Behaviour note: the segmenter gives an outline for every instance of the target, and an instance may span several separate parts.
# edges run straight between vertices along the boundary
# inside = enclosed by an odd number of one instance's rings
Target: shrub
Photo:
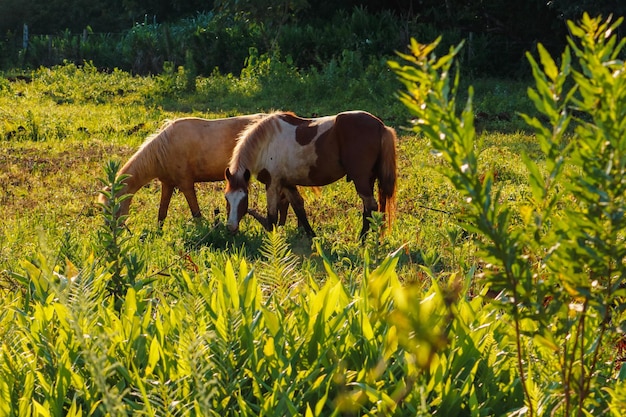
[[[623,242],[626,231],[624,170],[626,166],[626,137],[622,134],[626,110],[626,75],[619,54],[626,41],[618,42],[614,32],[622,22],[592,18],[585,14],[579,24],[569,23],[571,37],[558,66],[543,46],[538,45],[539,63],[528,53],[536,85],[528,94],[545,122],[536,117],[523,116],[534,130],[545,160],[541,165],[523,155],[529,174],[527,186],[531,194],[522,213],[522,221],[514,221],[512,206],[501,198],[493,172],[485,174],[479,170],[472,103],[473,92],[470,88],[467,102],[458,119],[456,98],[460,75],[450,70],[461,48],[461,44],[439,59],[432,53],[438,42],[424,45],[412,40],[411,55],[402,55],[409,65],[390,63],[408,88],[401,99],[417,118],[416,127],[430,138],[432,146],[448,163],[446,175],[465,199],[466,207],[458,220],[465,229],[480,236],[483,280],[497,296],[490,305],[508,314],[517,357],[517,372],[525,397],[524,415],[604,415],[608,408],[624,409],[620,390],[623,374],[616,380],[612,368],[602,363],[615,361],[611,346],[623,330],[623,307],[626,251]],[[617,389],[608,388],[614,380]],[[571,50],[577,60],[572,62]]]

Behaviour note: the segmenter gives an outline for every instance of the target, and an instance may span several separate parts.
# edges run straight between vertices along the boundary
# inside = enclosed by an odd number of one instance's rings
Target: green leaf
[[[124,308],[124,315],[128,320],[131,324],[134,321],[137,310],[137,293],[132,287],[127,290],[125,299]]]
[[[263,317],[266,325],[271,334],[275,337],[278,333],[280,329],[280,321],[278,315],[266,308],[262,308]]]
[[[27,372],[22,390],[22,394],[18,400],[18,417],[24,417],[31,416],[31,406],[34,401],[34,379],[35,377],[34,372]]]
[[[255,276],[253,270],[250,270],[240,284],[239,289],[239,296],[243,301],[244,305],[242,306],[248,311],[254,311],[258,309],[262,298],[262,294],[261,289]],[[240,268],[241,273],[243,272]]]
[[[544,73],[553,81],[554,81],[558,78],[559,72],[555,63],[549,53],[540,42],[537,46],[540,58],[542,64],[544,69]]]
[[[76,398],[75,396],[72,400],[72,404],[69,409],[65,417],[82,417],[83,413],[82,412],[82,406],[77,405]]]
[[[265,357],[269,357],[270,358],[274,356],[275,356],[276,352],[274,342],[274,338],[272,337],[268,337],[263,346],[263,353]]]
[[[617,377],[617,380],[622,382],[626,381],[626,363],[624,362],[622,362],[619,373]]]
[[[7,378],[0,378],[0,414],[8,416],[11,414],[12,402],[10,388],[13,388],[14,382]]]
[[[230,301],[232,306],[235,310],[239,310],[240,306],[240,302],[237,281],[232,264],[229,259],[225,264],[224,278],[224,282],[225,294]]]
[[[153,337],[151,341],[150,346],[148,360],[145,371],[145,377],[150,376],[155,368],[160,358],[160,354],[161,348],[160,344],[157,338]]]
[[[529,179],[531,190],[536,201],[539,202],[543,201],[545,197],[545,182],[543,176],[539,170],[538,165],[532,160],[528,156],[525,152],[522,154],[522,158],[526,167],[529,171]]]
[[[553,335],[547,331],[543,335],[539,334],[535,334],[533,338],[534,342],[550,350],[555,353],[559,353],[559,347],[554,339]]]
[[[34,415],[44,417],[51,417],[50,410],[42,404],[39,402],[35,400],[33,400],[32,404],[34,411]]]

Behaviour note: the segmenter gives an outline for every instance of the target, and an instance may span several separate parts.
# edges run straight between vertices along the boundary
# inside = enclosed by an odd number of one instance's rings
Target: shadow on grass
[[[344,242],[339,242],[331,236],[323,234],[323,230],[317,230],[318,237],[313,239],[308,236],[294,224],[289,223],[283,228],[285,241],[293,254],[299,258],[301,267],[323,282],[328,275],[324,263],[324,258],[328,261],[332,271],[349,285],[360,283],[366,263],[370,271],[376,269],[386,258],[399,249],[384,239],[378,240],[372,233],[363,245],[357,238]],[[204,249],[225,255],[244,256],[250,264],[264,260],[263,247],[267,239],[267,232],[261,227],[253,222],[243,225],[239,232],[233,234],[226,228],[223,216],[219,215],[212,219],[203,219],[187,222],[182,229],[181,237],[185,251],[193,252]],[[412,269],[422,265],[439,270],[442,265],[433,265],[432,255],[425,254],[421,249],[405,247],[400,250],[397,268],[398,273],[407,267]],[[160,232],[149,232],[147,239],[158,238]],[[319,253],[314,241],[318,242],[321,253]],[[440,263],[440,258],[435,263]]]
[[[186,251],[194,251],[203,248],[207,248],[213,251],[231,253],[239,253],[243,248],[249,260],[256,260],[262,257],[261,250],[268,234],[262,227],[248,227],[242,226],[238,232],[233,234],[227,229],[222,216],[218,216],[211,220],[201,219],[187,223],[182,232],[183,245]],[[286,227],[286,241],[294,254],[303,257],[310,257],[313,253],[311,239],[303,231],[290,227]],[[247,226],[252,226],[252,222]]]

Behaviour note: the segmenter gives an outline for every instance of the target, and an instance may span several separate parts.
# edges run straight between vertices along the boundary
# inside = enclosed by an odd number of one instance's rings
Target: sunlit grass
[[[70,235],[82,249],[92,247],[93,232],[101,222],[96,202],[104,163],[109,159],[124,162],[149,135],[157,130],[164,120],[189,115],[211,118],[278,109],[293,110],[305,116],[329,114],[355,108],[372,111],[399,131],[398,220],[374,250],[388,252],[404,245],[404,254],[400,262],[403,278],[408,281],[418,280],[421,275],[416,265],[423,264],[441,271],[465,268],[471,261],[472,250],[464,236],[450,237],[455,213],[463,209],[463,203],[437,170],[442,161],[432,153],[427,140],[404,129],[409,123],[408,117],[390,91],[378,100],[378,93],[398,86],[389,74],[376,82],[367,78],[379,67],[372,63],[362,80],[354,79],[343,91],[325,83],[343,85],[341,68],[309,73],[286,72],[278,78],[253,72],[240,78],[219,74],[197,81],[196,92],[188,93],[174,89],[168,78],[136,77],[117,71],[110,74],[99,73],[90,67],[80,68],[71,65],[53,70],[45,69],[33,72],[29,79],[12,82],[0,92],[0,138],[3,142],[0,178],[0,199],[4,209],[1,269],[14,270],[20,260],[42,250],[55,258],[54,248]],[[192,221],[183,195],[175,194],[163,232],[156,231],[156,214],[160,192],[159,184],[154,181],[134,196],[128,225],[130,231],[143,239],[149,263],[167,265],[176,262],[177,256],[188,252],[201,257],[213,252],[239,250],[247,246],[246,255],[254,259],[264,232],[260,224],[248,217],[243,221],[240,236],[234,237],[209,230],[224,220],[224,203],[221,183],[197,184],[199,201],[206,221],[207,236],[201,236],[203,229]],[[350,274],[361,269],[363,249],[357,236],[361,220],[361,203],[351,183],[341,180],[322,189],[321,194],[303,190],[308,215],[322,245],[341,269]],[[518,199],[517,184],[525,174],[516,155],[525,150],[533,154],[532,137],[519,131],[513,134],[483,131],[483,156],[485,169],[495,169],[507,193]],[[291,213],[285,229],[298,254],[306,259],[316,257],[312,243],[296,227],[295,216]],[[493,112],[492,103],[511,92],[511,84],[492,81],[480,85],[486,92],[480,108]],[[263,187],[254,182],[251,191],[251,206],[264,212],[265,198]],[[459,251],[466,251],[465,264],[461,265]],[[198,232],[184,232],[199,227]]]
[[[75,330],[92,338],[74,342],[72,349],[79,343],[88,366],[94,369],[107,365],[103,345],[128,370],[136,363],[153,362],[156,356],[147,357],[146,336],[161,343],[172,363],[186,357],[199,368],[194,377],[200,379],[202,369],[222,381],[218,397],[223,404],[231,393],[222,385],[232,383],[235,388],[250,376],[223,351],[253,355],[258,348],[266,355],[278,334],[267,333],[275,314],[293,334],[286,334],[288,347],[308,336],[294,324],[307,317],[303,309],[326,300],[316,296],[319,286],[338,278],[355,302],[329,303],[327,308],[343,308],[343,314],[369,314],[361,291],[366,275],[398,249],[396,270],[399,282],[407,285],[416,300],[424,294],[434,294],[433,279],[444,284],[468,277],[468,295],[479,292],[482,284],[473,272],[480,267],[473,239],[455,224],[456,217],[466,206],[440,172],[444,161],[431,151],[431,144],[420,134],[407,131],[410,120],[391,92],[379,98],[382,91],[392,90],[393,81],[352,80],[343,90],[344,78],[323,73],[298,75],[290,73],[286,78],[216,76],[197,80],[196,92],[189,93],[172,87],[172,80],[134,77],[120,73],[100,74],[71,67],[34,73],[31,82],[19,81],[0,91],[0,203],[4,209],[0,232],[0,290],[7,294],[19,287],[16,280],[27,267],[35,275],[43,267],[62,275],[78,270],[98,283],[102,266],[98,231],[104,221],[96,201],[107,160],[125,162],[143,141],[168,119],[190,115],[211,118],[278,109],[292,110],[304,116],[331,114],[358,107],[375,113],[398,132],[398,179],[396,223],[382,237],[374,231],[362,246],[357,236],[361,226],[361,202],[352,184],[342,179],[318,192],[302,190],[308,217],[317,235],[313,241],[297,229],[293,212],[271,249],[280,249],[276,254],[290,253],[289,264],[267,256],[268,233],[250,216],[245,216],[238,234],[233,236],[225,229],[225,204],[222,183],[196,184],[203,220],[192,220],[185,198],[176,192],[163,228],[156,227],[161,185],[154,181],[135,193],[125,234],[127,249],[145,265],[140,278],[152,283],[138,295],[130,291],[125,295],[129,313],[120,312],[125,327],[138,321],[130,306],[137,302],[147,308],[149,299],[159,306],[157,312],[143,311],[145,327],[129,351],[119,329],[102,301],[81,300],[72,307],[72,314],[87,314],[102,322],[105,330]],[[226,271],[244,265],[256,271],[266,302],[278,303],[266,310],[268,324],[258,328],[254,339],[241,346],[237,334],[241,324],[231,310],[208,318],[206,305],[222,302],[211,295],[220,283],[234,279]],[[523,200],[521,151],[534,152],[532,137],[518,130],[514,133],[483,129],[481,159],[483,169],[497,171],[503,198]],[[361,317],[342,332],[327,336],[361,368],[365,364],[358,347],[367,338],[359,336]],[[165,388],[171,376],[136,374],[133,383],[142,384],[164,378],[162,388],[151,387],[147,401],[155,408],[164,408],[171,397],[181,394],[173,387]],[[101,380],[90,381],[95,391],[106,395],[103,408],[119,406],[120,393]],[[250,206],[265,211],[265,187],[253,181],[250,191]],[[193,394],[207,405],[212,400],[213,380],[198,383]],[[157,322],[167,315],[173,334],[164,339],[157,337],[151,320]],[[279,282],[271,275],[285,265],[297,268],[297,275],[288,283]],[[213,319],[227,321],[224,339],[202,329]],[[395,360],[380,376],[395,382],[394,372],[417,372]],[[104,297],[90,280],[76,289],[84,297]],[[37,366],[11,377],[21,386]],[[325,359],[321,365],[341,374],[341,366]],[[12,334],[0,313],[0,334]],[[213,360],[233,370],[215,373]],[[380,330],[394,345],[395,330]],[[362,372],[349,372],[346,381],[356,381]],[[318,357],[312,343],[308,360]],[[368,360],[380,363],[374,349]],[[340,407],[356,407],[353,398]],[[112,380],[120,376],[108,370],[107,377]],[[320,321],[317,326],[325,332],[327,323]],[[254,376],[259,380],[267,377],[262,371]],[[4,297],[3,306],[11,305],[10,297]],[[62,312],[66,304],[58,303],[55,308]],[[90,368],[74,370],[91,375]],[[382,341],[371,339],[371,349]],[[213,351],[210,361],[202,354]],[[294,296],[306,300],[296,305]],[[334,393],[339,402],[345,393]],[[39,340],[37,328],[31,337]],[[238,376],[230,381],[228,371]],[[479,323],[490,323],[485,315]],[[336,387],[336,380],[324,382]],[[330,357],[336,355],[328,344]],[[406,403],[418,401],[407,396]],[[318,369],[308,367],[314,376]],[[394,276],[389,269],[384,277]]]

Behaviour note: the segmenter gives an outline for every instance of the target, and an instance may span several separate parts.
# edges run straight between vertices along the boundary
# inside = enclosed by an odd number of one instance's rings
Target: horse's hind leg
[[[372,215],[372,212],[378,210],[378,204],[376,199],[373,194],[374,180],[373,178],[368,181],[358,180],[354,180],[356,190],[363,203],[362,229],[359,235],[361,241],[363,241],[370,227],[370,219]]]
[[[161,195],[159,208],[158,215],[158,222],[159,228],[161,228],[167,215],[169,206],[174,189],[174,186],[168,183],[163,183],[162,181],[161,188]]]
[[[362,228],[359,236],[362,241],[365,237],[370,227],[370,220],[369,220],[372,216],[372,212],[377,210],[378,206],[376,200],[374,196],[368,196],[360,195],[363,202],[363,207]]]
[[[308,221],[304,206],[304,201],[301,195],[298,190],[295,186],[283,188],[283,192],[286,196],[289,202],[292,206],[298,220],[298,226],[304,229],[306,234],[311,237],[316,236],[311,226]]]

